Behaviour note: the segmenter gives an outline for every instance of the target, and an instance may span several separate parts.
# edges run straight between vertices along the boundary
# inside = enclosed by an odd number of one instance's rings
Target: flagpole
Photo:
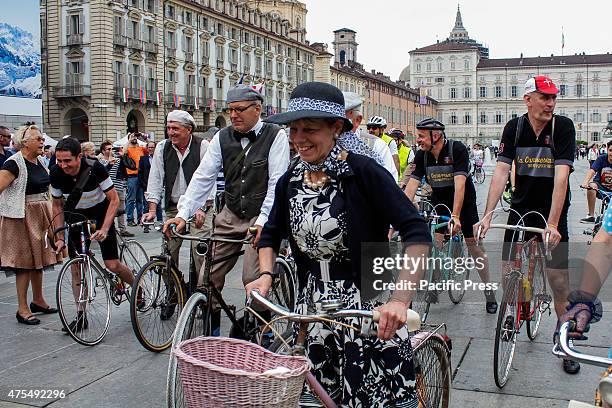
[[[564,30],[562,25],[562,36],[561,41],[562,39],[561,50],[561,56],[564,56],[564,47],[565,43],[564,38]]]

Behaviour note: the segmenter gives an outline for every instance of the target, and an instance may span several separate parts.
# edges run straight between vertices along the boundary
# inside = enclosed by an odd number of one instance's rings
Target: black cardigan
[[[349,250],[352,266],[352,273],[356,284],[359,288],[362,276],[362,263],[367,266],[371,256],[362,252],[362,243],[388,243],[389,224],[400,233],[403,243],[431,243],[431,237],[426,223],[412,203],[398,186],[392,176],[372,159],[358,154],[349,153],[346,160],[352,171],[339,179],[343,186],[347,215]],[[288,238],[296,264],[300,287],[304,285],[308,270],[308,256],[298,249],[297,245],[290,233],[288,198],[288,187],[292,169],[289,169],[277,182],[274,202],[268,220],[263,229],[258,248],[272,247],[277,253],[282,239]],[[388,245],[384,245],[388,254]]]

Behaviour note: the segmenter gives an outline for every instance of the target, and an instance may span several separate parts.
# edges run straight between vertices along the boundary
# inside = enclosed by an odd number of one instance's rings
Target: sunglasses
[[[367,130],[375,130],[380,128],[377,126],[367,126]]]

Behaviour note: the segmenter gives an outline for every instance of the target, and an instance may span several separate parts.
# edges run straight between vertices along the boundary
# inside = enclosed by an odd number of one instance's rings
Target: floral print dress
[[[343,330],[341,326],[318,323],[310,326],[307,341],[307,354],[313,366],[313,374],[340,407],[417,407],[412,349],[406,328],[400,329],[390,341],[382,341],[377,338],[363,338],[353,331]],[[351,171],[346,161],[338,158],[342,150],[337,145],[322,164],[315,166],[300,161],[293,169],[289,181],[289,204],[291,233],[301,251],[311,259],[342,262],[349,261],[347,215],[338,176]],[[359,289],[352,280],[336,280],[324,281],[316,275],[309,274],[305,285],[297,299],[297,310],[302,313],[315,312],[317,304],[329,299],[340,299],[346,308],[372,309],[382,303],[361,302]],[[330,179],[326,185],[319,189],[314,189],[303,183],[305,170],[311,171],[324,170]],[[320,403],[306,386],[299,402],[301,407],[320,407]],[[344,323],[359,325],[358,319],[344,319]]]

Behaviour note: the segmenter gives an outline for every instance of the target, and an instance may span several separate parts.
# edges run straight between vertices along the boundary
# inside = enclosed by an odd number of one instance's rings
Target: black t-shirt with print
[[[25,195],[45,193],[49,190],[50,179],[47,171],[43,165],[39,162],[35,164],[29,161],[24,159],[27,171],[27,178]],[[17,178],[19,175],[19,168],[17,164],[14,160],[9,160],[4,162],[2,169],[8,171]]]
[[[552,197],[554,186],[555,165],[567,165],[573,168],[576,139],[574,124],[568,117],[554,115],[554,137],[551,137],[553,123],[551,119],[537,138],[535,133],[525,113],[523,128],[515,147],[516,132],[519,118],[512,119],[505,125],[499,149],[498,160],[510,164],[515,160],[515,190],[513,194],[512,203],[513,208],[528,210],[542,210],[547,213],[552,205]],[[564,206],[564,210],[569,207],[570,199],[570,188],[568,184]]]
[[[449,146],[450,142],[447,139],[436,161],[432,153],[419,150],[416,152],[414,161],[415,167],[411,177],[421,181],[422,177],[427,175],[427,182],[431,185],[433,193],[432,200],[435,204],[445,204],[452,212],[454,199],[454,175],[461,175],[469,176],[469,158],[467,149],[463,143],[458,141],[453,141],[453,158],[449,153]],[[476,194],[474,185],[471,177],[467,177],[466,181],[463,208],[476,205]],[[427,170],[425,167],[425,156],[427,153]]]
[[[92,168],[91,174],[83,189],[83,193],[74,211],[80,213],[92,220],[103,220],[105,216],[109,203],[106,197],[105,193],[114,188],[113,184],[106,169],[100,162],[96,160]],[[75,187],[82,173],[89,170],[90,167],[84,157],[81,162],[81,167],[78,175],[74,176],[67,175],[59,166],[54,166],[51,170],[50,176],[51,182],[51,193],[54,198],[67,198]]]

